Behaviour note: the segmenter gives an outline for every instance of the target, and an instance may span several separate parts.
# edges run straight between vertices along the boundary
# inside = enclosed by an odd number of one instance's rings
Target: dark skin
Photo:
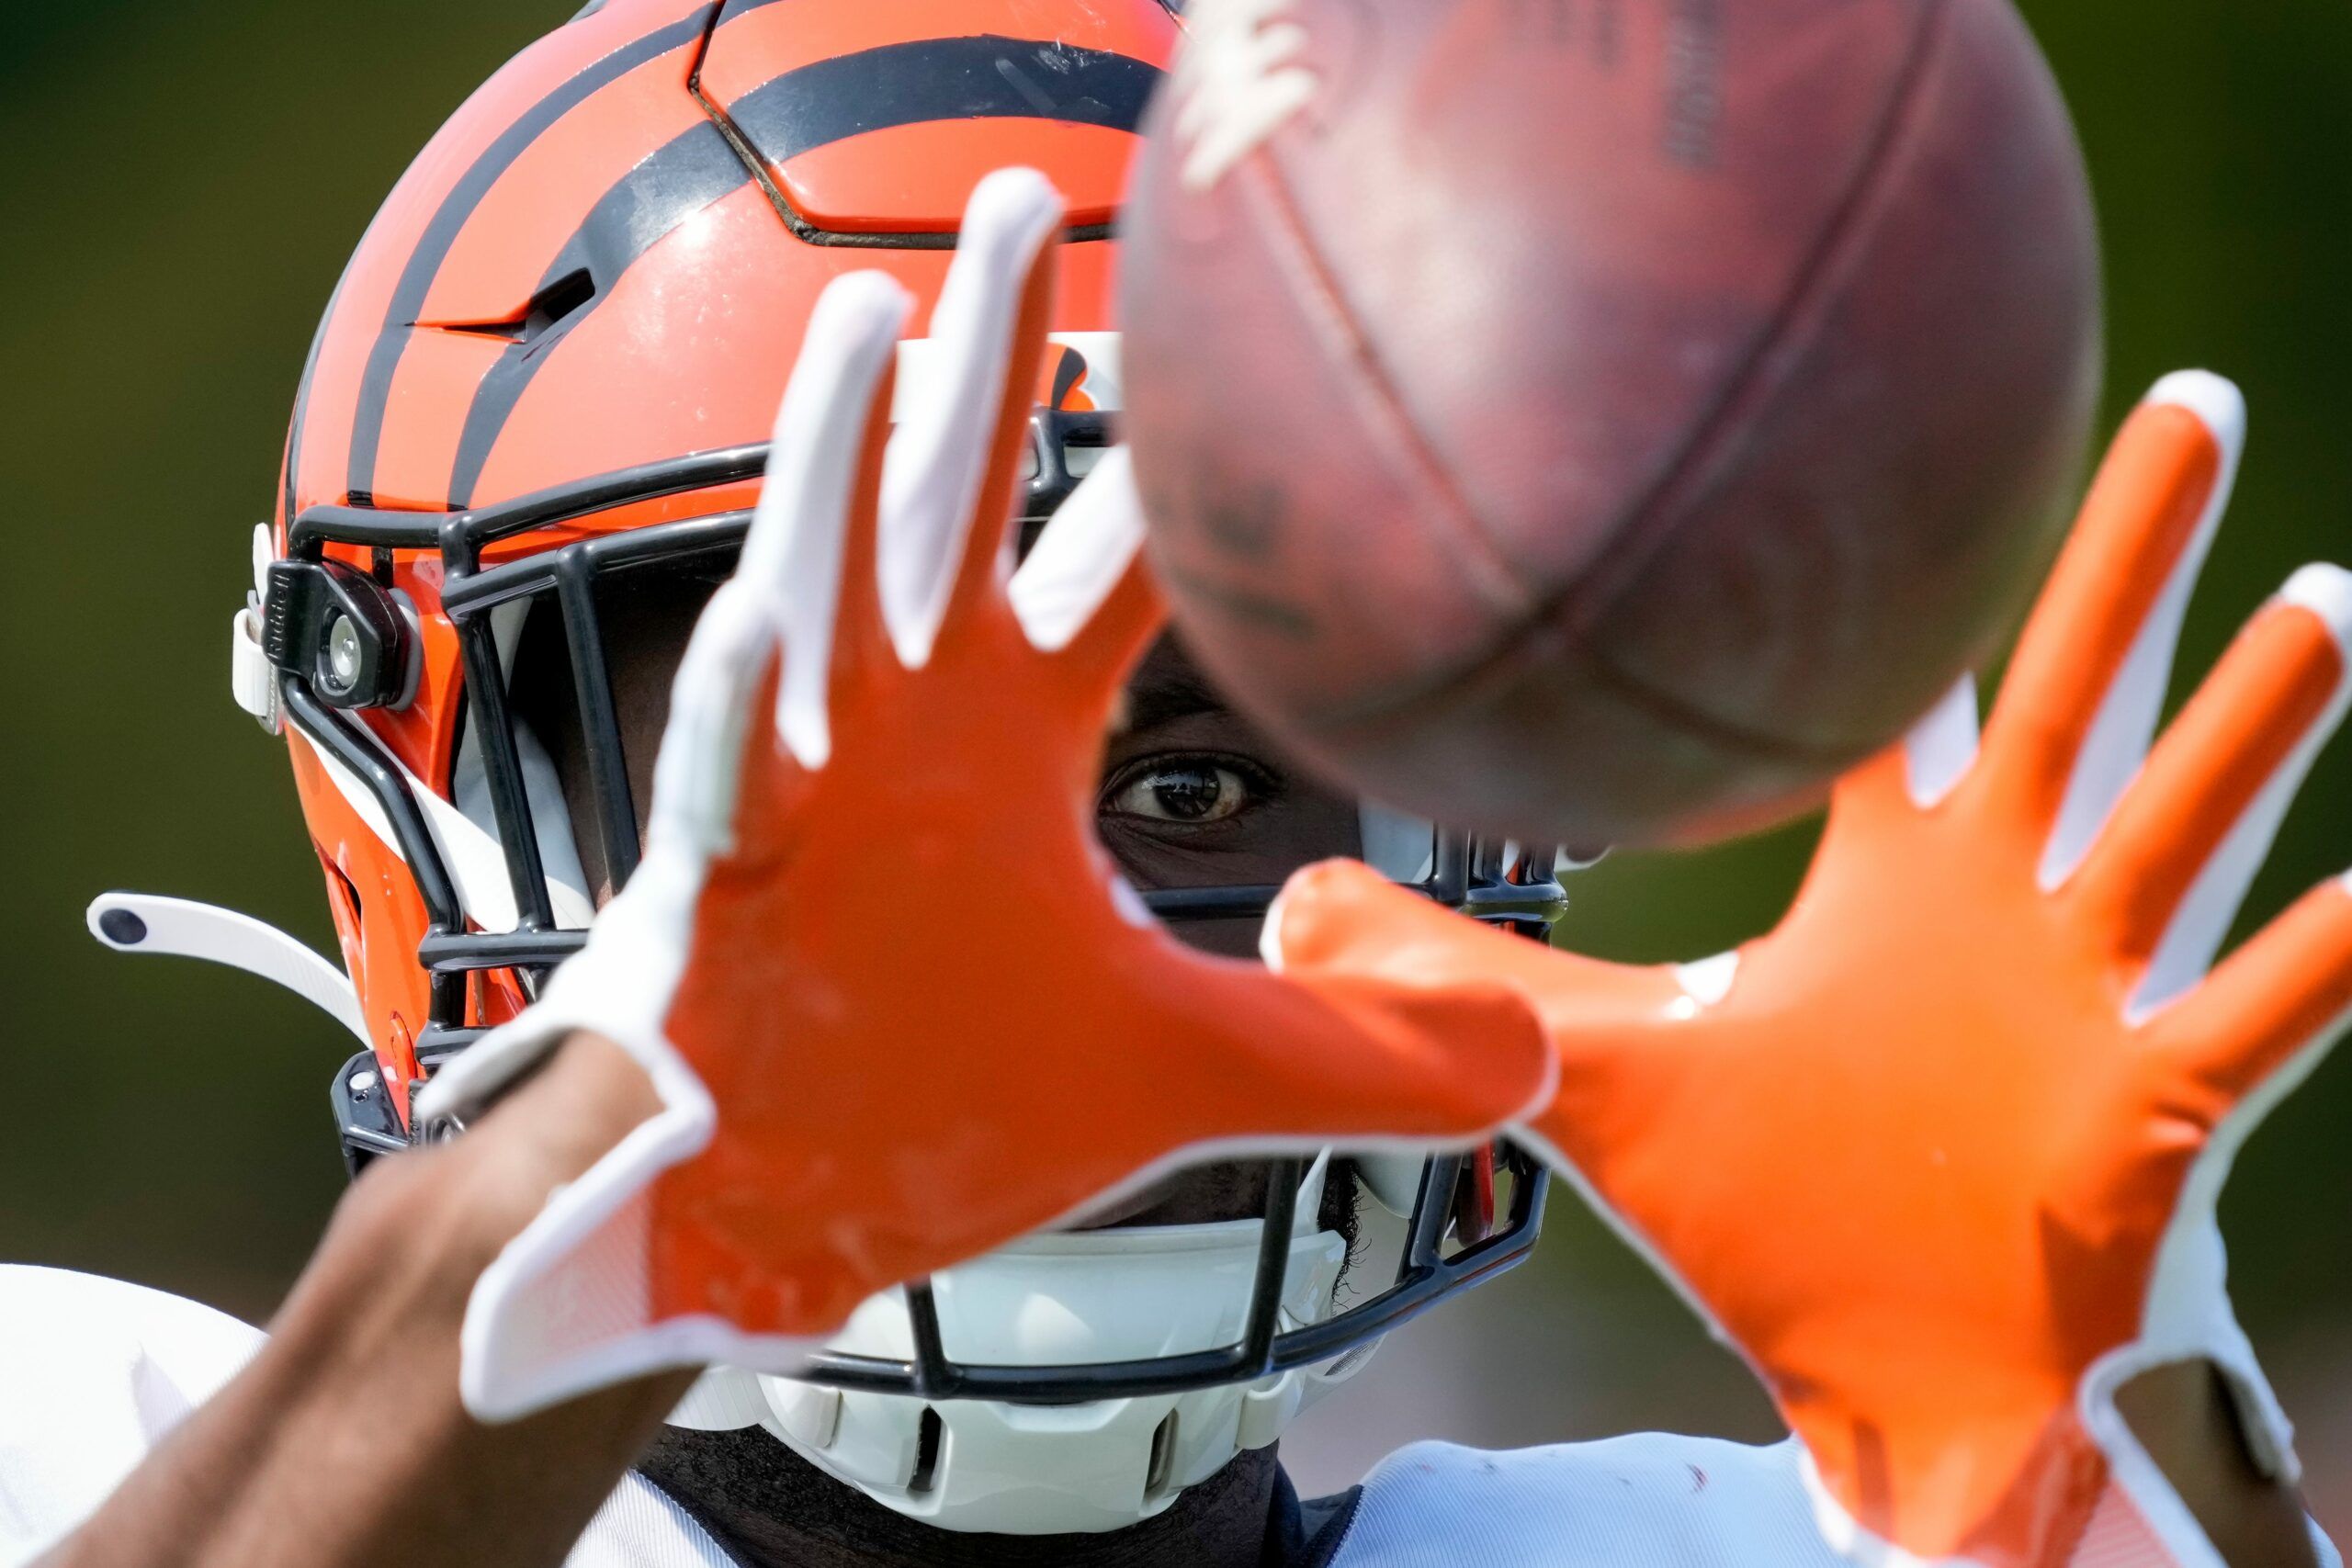
[[[656,1106],[649,1083],[616,1046],[577,1036],[458,1141],[380,1162],[350,1193],[255,1361],[174,1433],[43,1568],[556,1568],[623,1472],[637,1463],[712,1524],[747,1562],[767,1568],[1255,1568],[1261,1562],[1276,1474],[1272,1452],[1246,1454],[1157,1518],[1107,1536],[1015,1538],[948,1534],[904,1518],[825,1475],[759,1428],[709,1435],[662,1427],[691,1378],[670,1373],[603,1392],[508,1427],[475,1424],[458,1404],[458,1331],[470,1282],[562,1181],[575,1178]],[[1216,702],[1173,646],[1162,644],[1133,680],[1125,716],[1108,739],[1097,817],[1103,840],[1139,887],[1277,883],[1298,865],[1358,848],[1354,806],[1291,770],[1244,721]],[[2259,1476],[2217,1373],[2193,1362],[2144,1374],[2120,1394],[2124,1416],[2233,1568],[2304,1568],[2314,1563],[2294,1490]],[[630,773],[645,799],[675,659],[707,583],[657,584],[607,611]],[[1254,1213],[1264,1193],[1262,1168],[1224,1164],[1171,1179],[1096,1217],[1095,1224],[1194,1224]],[[565,672],[542,645],[516,669],[517,696],[568,774],[581,772]],[[1242,956],[1254,949],[1254,921],[1186,930],[1203,948]],[[581,792],[572,792],[590,881],[603,881]]]

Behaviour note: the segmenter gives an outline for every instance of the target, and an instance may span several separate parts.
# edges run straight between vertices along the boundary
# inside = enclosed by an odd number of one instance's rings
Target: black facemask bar
[[[470,975],[510,969],[534,995],[548,972],[584,945],[586,931],[558,925],[492,615],[517,603],[551,601],[559,610],[578,705],[594,830],[612,885],[621,886],[639,863],[639,825],[595,592],[618,574],[651,569],[729,570],[752,521],[745,510],[611,534],[486,566],[484,553],[498,543],[628,505],[759,479],[769,453],[763,444],[657,462],[461,513],[399,513],[344,506],[313,506],[294,519],[265,605],[265,634],[287,715],[375,797],[412,872],[429,920],[418,958],[431,976],[430,1012],[415,1045],[425,1074],[484,1032],[467,1021]],[[1335,1358],[1402,1323],[1442,1297],[1521,1260],[1536,1240],[1548,1178],[1539,1162],[1504,1145],[1497,1156],[1513,1177],[1510,1209],[1487,1235],[1463,1235],[1455,1218],[1468,1156],[1428,1161],[1394,1281],[1371,1299],[1317,1325],[1280,1333],[1279,1317],[1302,1162],[1277,1161],[1271,1174],[1265,1231],[1242,1338],[1217,1351],[1087,1366],[999,1367],[960,1364],[945,1355],[927,1281],[908,1289],[917,1354],[910,1362],[821,1354],[807,1376],[835,1386],[928,1397],[1051,1403],[1165,1393],[1237,1382]],[[393,550],[435,550],[442,568],[441,604],[458,638],[469,715],[520,920],[511,932],[471,931],[458,890],[400,764],[353,712],[397,700],[388,671],[407,667],[388,583]],[[1528,852],[1438,830],[1421,893],[1539,940],[1566,908],[1549,849]],[[1105,416],[1039,411],[1031,421],[1035,455],[1025,474],[1024,521],[1035,526],[1060,504],[1113,436]],[[365,1053],[337,1076],[334,1101],[351,1172],[417,1138],[376,1083]],[[1145,904],[1167,921],[1262,918],[1279,889],[1269,885],[1147,891]],[[372,574],[324,557],[329,545],[370,551]]]

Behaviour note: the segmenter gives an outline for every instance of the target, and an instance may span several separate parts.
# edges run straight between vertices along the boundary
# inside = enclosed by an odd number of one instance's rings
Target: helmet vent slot
[[[935,1483],[944,1436],[944,1424],[935,1407],[926,1404],[918,1424],[915,1462],[906,1490],[912,1495],[929,1495]]]
[[[492,338],[526,346],[537,344],[565,325],[596,299],[597,289],[593,273],[583,265],[566,273],[545,285],[530,299],[519,315],[487,321],[416,322],[420,328]]]
[[[520,329],[519,342],[533,343],[557,328],[594,301],[598,292],[594,276],[587,268],[582,266],[552,281],[534,296]]]

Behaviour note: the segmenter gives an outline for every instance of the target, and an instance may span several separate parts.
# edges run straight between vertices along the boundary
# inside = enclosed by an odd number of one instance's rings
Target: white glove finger
[[[2089,727],[2068,776],[2065,795],[2039,870],[2041,886],[2054,888],[2071,875],[2086,855],[2121,794],[2145,760],[2169,684],[2176,649],[2190,596],[2230,500],[2245,441],[2245,410],[2243,395],[2232,382],[2205,371],[2186,371],[2165,377],[2150,390],[2143,404],[2178,406],[2198,417],[2211,433],[2220,454],[2220,469],[2195,529],[2142,626]]]
[[[899,421],[889,444],[884,474],[877,570],[886,626],[902,665],[917,670],[928,662],[949,607],[952,587],[970,539],[977,505],[1008,390],[1005,381],[1023,297],[1039,255],[1064,222],[1065,202],[1043,175],[1023,167],[995,171],[978,184],[967,206],[955,259],[933,315],[933,337],[919,347],[910,344],[898,400]]]
[[[2143,1017],[2186,993],[2206,975],[2306,777],[2352,702],[2352,574],[2335,566],[2313,565],[2299,570],[2260,612],[2162,742],[2115,812],[2110,830],[2121,839],[2113,897],[2144,908],[2153,895],[2128,862],[2162,853],[2151,837],[2186,851],[2179,863],[2184,872],[2200,850],[2204,859],[2167,918],[2130,1009]],[[2091,882],[2111,847],[2103,840],[2086,862],[2082,876]]]
[[[1029,642],[1042,652],[1061,653],[1090,623],[1136,558],[1145,539],[1145,519],[1126,447],[1111,449],[1053,516],[1012,580],[1008,597]]]
[[[774,615],[741,578],[720,587],[705,608],[673,682],[670,713],[656,761],[652,807],[647,829],[647,860],[681,852],[701,859],[722,852],[732,841],[732,819],[752,697],[767,660],[777,648]]]
[[[1925,810],[1939,803],[1963,779],[1973,763],[1979,748],[1979,699],[1974,675],[1964,675],[1937,705],[1906,734],[1905,740],[1906,788],[1914,805]]]
[[[851,513],[876,393],[912,303],[906,290],[884,274],[861,271],[836,279],[819,299],[776,420],[767,472],[735,578],[763,604],[786,652],[775,721],[784,743],[805,768],[821,768],[831,753],[827,697],[848,531],[859,523]]]

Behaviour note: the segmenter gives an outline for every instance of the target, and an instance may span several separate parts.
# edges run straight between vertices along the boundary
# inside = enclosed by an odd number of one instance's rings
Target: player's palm
[[[2298,782],[2343,706],[2352,579],[2311,568],[2257,617],[2143,765],[2181,610],[2226,490],[2238,436],[2234,393],[2207,378],[2171,381],[2123,434],[2025,637],[1977,755],[1973,694],[1962,693],[1911,741],[1842,783],[1815,864],[1783,926],[1737,954],[1685,968],[1632,969],[1494,942],[1329,866],[1286,893],[1277,935],[1288,972],[1511,977],[1537,1004],[1561,1057],[1558,1096],[1528,1131],[1579,1176],[1760,1371],[1845,1519],[1916,1554],[2007,1565],[2064,1562],[2130,1443],[2108,1396],[2145,1366],[2208,1356],[2233,1371],[2262,1441],[2284,1433],[2224,1300],[2211,1204],[2238,1141],[2352,1007],[2352,895],[2330,882],[2207,977],[2203,975]]]
[[[780,416],[766,483],[735,575],[711,600],[676,676],[641,867],[537,1005],[437,1077],[426,1112],[477,1104],[573,1030],[611,1037],[646,1066],[665,1108],[551,1203],[481,1279],[468,1315],[464,1392],[476,1414],[507,1417],[623,1376],[707,1360],[786,1374],[865,1298],[1051,1223],[1184,1156],[1296,1151],[1360,1140],[1470,1144],[1539,1101],[1552,1081],[1551,1055],[1520,998],[1340,976],[1300,983],[1183,949],[1153,922],[1094,842],[1092,808],[1102,739],[1124,676],[1159,619],[1137,558],[1142,529],[1121,454],[1109,455],[1009,580],[1005,531],[1043,346],[1058,199],[1036,175],[1013,170],[981,183],[932,325],[938,378],[914,389],[894,436],[889,371],[908,302],[880,274],[842,278],[819,304]]]
[[[1092,593],[1108,562],[1117,586],[1066,645],[1041,650],[1015,611],[994,537],[973,542],[927,650],[895,647],[876,596],[844,594],[833,631],[822,761],[760,728],[746,747],[732,850],[712,864],[696,919],[695,946],[721,961],[690,964],[665,1029],[722,1109],[711,1149],[655,1188],[657,1315],[718,1310],[745,1330],[783,1332],[836,1325],[871,1292],[973,1255],[1130,1183],[1179,1151],[1245,1140],[1260,1149],[1317,1145],[1341,1135],[1465,1137],[1526,1108],[1546,1070],[1542,1046],[1516,1002],[1498,990],[1459,1007],[1383,982],[1283,983],[1258,966],[1198,955],[1173,941],[1120,879],[1092,831],[1099,747],[1125,671],[1159,622],[1157,603],[1130,551],[1141,530],[1123,485],[1124,455],[1063,513],[1014,592],[1033,600],[1066,568]],[[988,496],[1006,497],[1026,431],[1026,396],[1008,395]],[[873,507],[854,504],[842,581],[872,581]],[[1470,1023],[1460,1051],[1432,1044],[1429,1027]],[[1016,364],[1006,385],[1026,391],[1032,367]]]

